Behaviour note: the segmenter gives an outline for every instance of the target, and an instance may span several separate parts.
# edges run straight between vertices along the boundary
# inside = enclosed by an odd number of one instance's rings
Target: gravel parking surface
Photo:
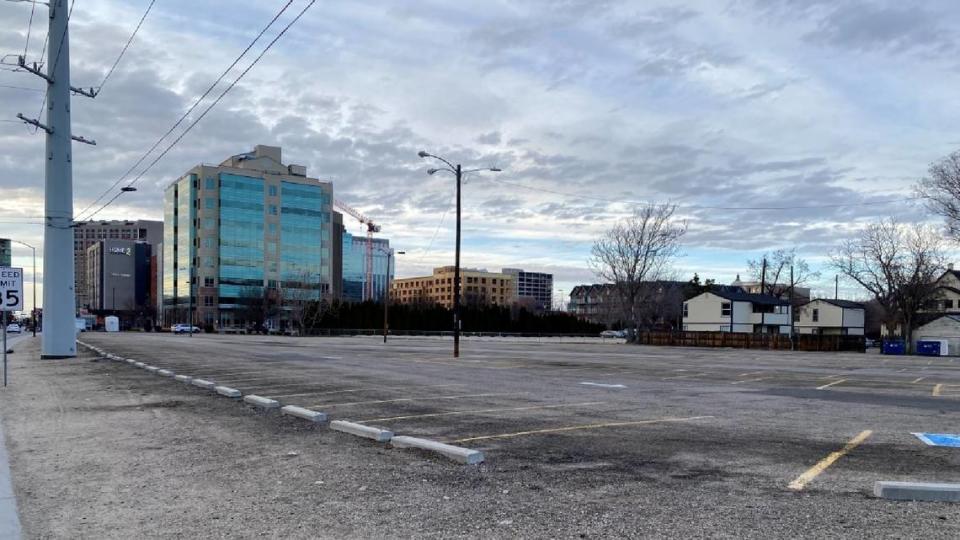
[[[450,341],[432,339],[304,338],[126,333],[81,335],[82,340],[115,354],[261,396],[327,413],[331,420],[348,420],[484,451],[486,462],[468,467],[420,451],[396,449],[271,412],[86,352],[76,361],[38,361],[34,340],[24,340],[12,360],[11,385],[0,397],[22,525],[28,537],[275,537],[279,538],[464,537],[765,537],[959,537],[960,523],[956,505],[880,501],[870,495],[875,480],[960,481],[958,449],[925,447],[910,432],[956,432],[960,401],[960,365],[949,358],[646,347],[607,343],[558,343],[547,340],[466,340],[460,360],[450,358]],[[857,438],[861,441],[816,474],[807,471]]]

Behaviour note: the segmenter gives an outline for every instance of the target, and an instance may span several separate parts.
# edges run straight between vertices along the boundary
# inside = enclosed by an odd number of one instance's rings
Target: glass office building
[[[235,155],[217,166],[197,166],[167,188],[165,195],[163,298],[164,324],[169,325],[192,320],[194,324],[226,329],[249,327],[254,320],[261,319],[272,329],[282,329],[287,325],[293,303],[325,298],[331,292],[331,250],[332,184],[307,177],[305,167],[281,164],[281,148],[258,145],[253,152]]]
[[[347,302],[359,302],[367,299],[364,295],[366,281],[365,276],[365,261],[367,245],[367,240],[365,236],[355,236],[344,230],[342,237],[342,299]],[[382,301],[389,280],[393,279],[396,262],[392,258],[393,252],[389,245],[389,240],[374,238],[372,250],[373,266],[372,278],[373,286],[373,301]]]

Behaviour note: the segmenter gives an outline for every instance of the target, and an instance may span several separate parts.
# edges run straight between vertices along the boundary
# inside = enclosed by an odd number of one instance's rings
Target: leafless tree
[[[764,283],[763,294],[780,297],[795,298],[794,293],[798,287],[801,287],[820,277],[820,273],[811,270],[808,263],[797,255],[795,248],[787,250],[781,249],[776,250],[771,253],[764,253],[761,258],[747,261],[750,278],[755,281]],[[766,261],[766,274],[764,278],[764,261]]]
[[[309,328],[315,326],[323,314],[325,307],[329,307],[329,302],[320,302],[322,296],[318,294],[319,286],[318,276],[308,271],[299,272],[296,280],[287,283],[287,287],[282,292],[283,310],[291,323],[301,335],[306,334]]]
[[[678,220],[674,217],[676,206],[667,204],[651,204],[636,209],[632,215],[616,224],[595,242],[588,262],[593,271],[602,279],[615,286],[627,316],[634,328],[640,328],[642,322],[640,307],[644,299],[645,286],[644,282],[661,280],[669,270],[670,265],[680,248],[680,241],[687,229],[686,222]]]
[[[278,301],[275,289],[271,289],[264,287],[256,287],[252,286],[241,289],[238,300],[240,308],[238,313],[247,325],[248,327],[252,326],[256,332],[264,329],[266,321],[276,315],[278,311]]]
[[[929,169],[929,176],[921,181],[916,189],[919,196],[924,197],[930,210],[944,217],[948,234],[956,241],[960,241],[960,150],[932,164]]]
[[[867,290],[876,300],[888,317],[886,324],[899,323],[909,351],[916,312],[923,308],[936,294],[936,281],[943,269],[944,255],[942,238],[930,227],[922,224],[904,225],[891,219],[874,223],[862,231],[858,237],[843,242],[831,255],[831,264],[835,269]]]

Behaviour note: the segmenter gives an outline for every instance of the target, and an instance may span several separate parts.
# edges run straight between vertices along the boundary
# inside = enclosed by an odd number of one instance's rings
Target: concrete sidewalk
[[[0,538],[11,540],[18,540],[21,536],[21,529],[17,511],[16,500],[12,488],[11,477],[2,420],[0,423]]]

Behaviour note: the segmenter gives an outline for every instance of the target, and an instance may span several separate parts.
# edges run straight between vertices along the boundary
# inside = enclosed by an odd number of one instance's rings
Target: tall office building
[[[515,286],[514,291],[515,295],[514,302],[529,306],[538,312],[548,311],[552,310],[553,275],[548,273],[530,272],[515,268],[503,268],[502,273],[513,276]]]
[[[78,309],[91,309],[91,300],[87,286],[87,249],[93,245],[103,240],[118,240],[141,241],[155,246],[161,241],[163,232],[163,222],[150,220],[120,221],[92,221],[78,222],[74,229],[74,239],[75,289]]]
[[[126,240],[101,240],[90,246],[86,253],[86,290],[89,300],[89,309],[96,311],[125,312],[144,312],[152,308],[150,304],[150,261],[153,247],[147,242]]]
[[[164,197],[164,228],[162,262],[162,294],[163,320],[166,325],[190,321],[227,328],[247,326],[253,309],[263,309],[270,327],[281,327],[292,303],[304,300],[317,300],[332,293],[332,184],[307,177],[304,165],[283,165],[281,148],[259,145],[251,152],[234,155],[217,166],[198,165],[167,187]],[[268,303],[273,309],[260,308]]]
[[[343,230],[342,235],[342,300],[349,302],[359,302],[368,299],[363,297],[366,289],[365,261],[367,250],[367,240],[365,236],[355,236]],[[372,301],[382,301],[388,282],[393,278],[395,266],[392,250],[387,239],[374,238],[372,249],[373,266],[372,277]]]
[[[12,264],[12,245],[11,240],[7,239],[0,238],[0,266],[6,267],[10,267]]]
[[[455,266],[445,266],[433,269],[433,274],[429,276],[405,278],[394,280],[391,287],[391,297],[394,302],[405,304],[438,304],[448,308],[453,308]],[[515,296],[514,289],[513,276],[501,273],[495,273],[480,269],[462,268],[460,273],[461,287],[461,302],[465,305],[483,306],[492,305],[506,306],[511,304]]]

